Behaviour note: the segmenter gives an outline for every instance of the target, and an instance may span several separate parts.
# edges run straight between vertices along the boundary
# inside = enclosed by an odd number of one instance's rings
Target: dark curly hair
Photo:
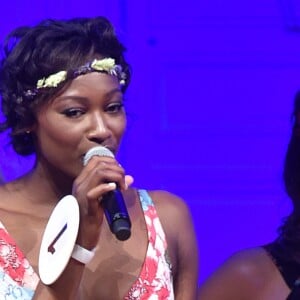
[[[300,91],[295,96],[293,112],[293,126],[290,141],[289,141],[284,163],[284,168],[283,175],[286,192],[292,201],[293,205],[293,209],[291,213],[284,221],[282,225],[279,229],[279,237],[277,241],[280,247],[282,256],[286,259],[300,263]]]
[[[38,80],[62,70],[76,69],[96,57],[109,57],[115,59],[116,64],[121,65],[126,77],[126,83],[122,88],[124,93],[130,81],[130,68],[124,57],[125,48],[119,40],[111,23],[104,17],[95,17],[93,18],[76,18],[68,20],[54,20],[50,19],[44,20],[35,26],[20,27],[11,32],[5,39],[3,47],[3,57],[0,64],[0,93],[2,100],[2,111],[5,119],[0,125],[0,131],[9,130],[10,139],[15,152],[21,155],[29,155],[35,153],[34,135],[27,130],[35,124],[35,112],[39,105],[51,99],[71,83],[67,80],[56,88],[51,89],[31,99],[27,99],[23,97],[25,91],[35,88]]]

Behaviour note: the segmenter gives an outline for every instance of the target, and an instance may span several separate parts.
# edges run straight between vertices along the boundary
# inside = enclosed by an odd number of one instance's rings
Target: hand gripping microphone
[[[104,213],[111,231],[115,235],[117,239],[122,241],[126,240],[130,237],[131,233],[131,223],[127,209],[122,195],[118,188],[103,195],[103,199],[101,200],[101,204],[104,210]],[[84,167],[93,156],[101,156],[114,157],[114,154],[108,149],[104,147],[100,146],[96,146],[87,151],[84,157],[83,162]]]

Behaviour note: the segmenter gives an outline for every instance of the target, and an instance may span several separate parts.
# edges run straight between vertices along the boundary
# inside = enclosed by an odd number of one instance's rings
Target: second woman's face
[[[37,114],[37,124],[35,131],[37,137],[38,149],[38,158],[42,161],[48,163],[57,169],[71,176],[77,176],[82,166],[82,159],[85,153],[92,147],[100,145],[108,147],[113,153],[118,150],[126,125],[126,117],[123,105],[123,95],[121,91],[119,83],[116,77],[102,73],[93,72],[76,78],[64,92],[52,101],[41,107]]]

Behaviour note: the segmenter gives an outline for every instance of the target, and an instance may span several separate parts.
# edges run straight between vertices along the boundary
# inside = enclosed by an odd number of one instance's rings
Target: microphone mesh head
[[[114,157],[114,155],[108,148],[101,146],[97,146],[88,150],[85,155],[83,159],[83,165],[85,166],[88,162],[93,156],[103,156]]]

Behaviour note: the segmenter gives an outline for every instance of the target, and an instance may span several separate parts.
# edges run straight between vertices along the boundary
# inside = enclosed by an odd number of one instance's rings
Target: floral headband
[[[122,70],[121,66],[115,64],[115,60],[111,58],[106,58],[102,59],[95,59],[91,62],[89,62],[82,66],[74,70],[68,71],[60,71],[38,80],[35,88],[27,90],[23,93],[26,98],[33,98],[38,94],[40,90],[47,88],[55,88],[61,83],[65,81],[69,78],[75,79],[78,76],[86,74],[92,72],[103,72],[117,77],[121,85],[125,85],[126,75]],[[22,98],[18,100],[22,101]]]

